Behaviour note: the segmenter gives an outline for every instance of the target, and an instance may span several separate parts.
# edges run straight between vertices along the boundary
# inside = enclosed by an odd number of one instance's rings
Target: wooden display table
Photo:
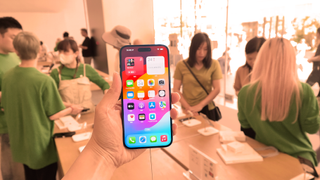
[[[261,162],[243,163],[228,165],[225,164],[216,151],[217,148],[221,148],[221,144],[219,138],[219,134],[208,136],[204,136],[200,135],[197,131],[198,129],[203,128],[203,124],[207,124],[201,116],[195,117],[202,122],[202,124],[192,127],[181,126],[181,124],[178,120],[174,121],[178,123],[178,139],[171,146],[167,148],[162,148],[165,152],[176,160],[180,165],[186,169],[189,169],[189,145],[191,145],[204,153],[210,157],[218,162],[218,173],[219,179],[226,179],[249,180],[288,180],[302,173],[303,171],[298,160],[298,159],[283,153],[273,157],[266,158]],[[247,143],[253,148],[257,148],[264,147],[266,146],[248,137],[247,138]],[[219,130],[227,130],[228,128],[224,126],[219,123],[213,122],[215,128]],[[185,136],[187,138],[182,138],[181,136]],[[179,134],[182,133],[183,135]]]
[[[185,180],[185,179],[182,173],[185,171],[182,167],[162,151],[159,149],[152,149],[153,175],[155,180],[171,179],[180,180]],[[134,160],[122,166],[115,171],[112,180],[147,180],[151,179],[151,176],[149,150],[145,150],[147,151]],[[73,142],[72,137],[66,138],[56,138],[55,141],[59,158],[59,164],[58,169],[59,177],[62,178],[70,168],[75,160],[80,154],[79,147],[86,145],[88,142],[88,140],[79,142]],[[77,134],[85,132],[89,132],[93,130],[92,125],[94,118],[94,113],[90,113],[81,116],[81,119],[77,122],[82,123],[87,122],[88,125],[86,129],[76,131]],[[61,130],[55,125],[54,133],[62,132],[66,132],[68,130],[66,129]]]

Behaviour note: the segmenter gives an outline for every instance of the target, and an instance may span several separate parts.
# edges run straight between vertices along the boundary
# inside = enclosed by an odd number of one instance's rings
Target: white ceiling
[[[53,12],[51,13],[57,12],[61,12],[65,7],[67,3],[67,0],[0,0],[0,12]],[[82,0],[78,1],[82,3]]]

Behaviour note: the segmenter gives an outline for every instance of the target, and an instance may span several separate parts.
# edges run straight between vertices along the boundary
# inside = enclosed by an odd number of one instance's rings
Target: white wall
[[[111,31],[114,26],[119,25],[125,26],[131,30],[132,34],[131,38],[131,42],[136,39],[141,39],[144,44],[154,44],[154,29],[153,6],[153,1],[151,0],[102,0],[103,4],[103,8],[105,24],[105,31]],[[115,54],[119,52],[112,47],[113,46],[107,45],[107,53],[109,70],[109,74],[113,75],[114,69]]]
[[[57,38],[62,38],[62,34],[66,31],[68,31],[70,35],[74,37],[75,41],[82,44],[83,38],[80,33],[80,29],[86,27],[84,11],[83,2],[78,0],[67,0],[63,5],[65,6],[58,12],[0,12],[0,17],[7,16],[11,16],[17,19],[23,26],[23,30],[32,32],[42,41],[47,45],[48,51],[52,51],[55,46],[55,42]]]

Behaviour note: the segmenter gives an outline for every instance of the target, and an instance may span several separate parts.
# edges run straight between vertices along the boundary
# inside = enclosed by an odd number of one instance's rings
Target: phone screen
[[[140,148],[161,147],[165,147],[170,145],[172,141],[172,121],[170,116],[171,100],[168,50],[166,46],[162,45],[138,45],[136,46],[124,46],[120,51],[120,68],[122,80],[122,109],[123,131],[123,137],[124,145],[128,148]]]

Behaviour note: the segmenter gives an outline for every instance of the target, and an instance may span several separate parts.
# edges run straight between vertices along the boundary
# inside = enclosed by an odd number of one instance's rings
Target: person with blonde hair
[[[316,166],[318,165],[315,151],[314,151],[306,133],[313,134],[318,131],[320,122],[318,103],[312,89],[308,84],[300,82],[297,74],[295,50],[287,39],[279,38],[273,38],[266,41],[261,48],[259,52],[252,72],[250,84],[243,87],[238,94],[238,118],[242,128],[252,128],[256,133],[256,140],[266,145],[275,147],[281,152],[286,153],[294,157],[300,156],[310,160]]]

